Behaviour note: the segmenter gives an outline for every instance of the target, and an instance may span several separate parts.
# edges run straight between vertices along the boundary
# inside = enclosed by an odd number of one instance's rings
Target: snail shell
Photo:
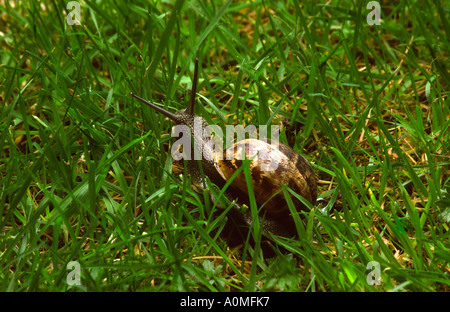
[[[257,160],[254,160],[249,163],[253,191],[257,202],[260,206],[264,204],[264,209],[267,215],[276,216],[281,216],[289,211],[282,190],[282,185],[284,184],[313,204],[315,204],[317,193],[316,179],[313,169],[307,160],[301,155],[289,147],[281,143],[274,144],[272,140],[268,139],[267,142],[255,139],[246,139],[236,143],[228,149],[234,150],[234,159],[227,161],[226,156],[229,151],[225,151],[221,160],[216,153],[214,164],[217,170],[225,181],[228,181],[237,170],[242,166],[243,162],[239,157],[244,152],[247,159],[251,159],[257,154]],[[241,190],[248,196],[248,188],[244,173],[240,172],[231,185],[233,188]]]
[[[312,167],[305,157],[296,152],[291,148],[281,143],[270,140],[265,141],[254,139],[246,139],[236,143],[230,147],[221,155],[215,154],[214,161],[215,168],[224,181],[228,181],[243,164],[242,159],[253,159],[255,155],[259,156],[248,164],[251,176],[252,188],[258,208],[263,208],[259,214],[259,218],[263,225],[263,233],[268,236],[270,232],[277,235],[291,237],[296,235],[296,229],[293,219],[282,190],[283,184],[288,187],[314,205],[317,198],[317,185],[315,173]],[[247,181],[244,172],[240,172],[233,180],[227,194],[228,198],[238,198],[238,203],[249,206]],[[306,210],[304,204],[293,196],[292,200],[297,211]],[[249,225],[253,222],[250,209],[242,216],[243,222]],[[230,160],[225,159],[227,154],[233,153],[234,158]],[[241,154],[245,153],[245,158],[242,158]]]

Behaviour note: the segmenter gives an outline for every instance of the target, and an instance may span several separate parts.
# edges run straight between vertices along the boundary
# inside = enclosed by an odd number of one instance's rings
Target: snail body
[[[178,125],[184,125],[188,127],[192,136],[192,149],[187,165],[188,174],[192,177],[193,184],[203,189],[206,185],[202,177],[208,177],[211,182],[222,190],[227,182],[244,163],[242,159],[248,159],[249,172],[251,176],[252,188],[259,211],[259,219],[262,224],[264,234],[268,235],[270,233],[287,237],[295,236],[296,231],[294,222],[282,191],[283,184],[285,185],[314,205],[317,198],[317,185],[314,170],[306,158],[288,146],[272,140],[245,139],[235,143],[224,151],[217,151],[213,148],[217,142],[209,135],[195,130],[194,123],[200,124],[203,129],[209,126],[203,118],[194,114],[195,98],[198,70],[198,61],[196,59],[192,92],[187,108],[176,113],[170,112],[132,93],[130,95],[172,120]],[[233,215],[248,226],[253,222],[252,214],[249,208],[243,215],[236,211],[243,205],[250,207],[247,183],[243,169],[234,179],[226,190],[224,195],[231,201],[238,200]],[[300,201],[293,197],[292,200],[298,212],[306,208]],[[201,166],[194,156],[194,151],[202,151]],[[271,164],[275,164],[272,169]]]

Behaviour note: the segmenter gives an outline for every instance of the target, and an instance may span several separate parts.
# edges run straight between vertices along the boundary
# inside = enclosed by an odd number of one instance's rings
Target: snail
[[[209,126],[205,119],[194,114],[196,92],[198,76],[198,60],[196,58],[193,82],[190,98],[186,109],[173,113],[162,108],[132,93],[129,95],[151,107],[156,111],[174,121],[176,125],[186,125],[193,135],[192,144],[193,150],[202,150],[202,156],[199,161],[192,157],[187,161],[187,169],[194,185],[202,189],[206,187],[204,176],[222,190],[226,183],[243,163],[242,158],[238,156],[244,152],[247,159],[251,159],[255,155],[259,156],[249,163],[253,190],[259,211],[259,218],[263,231],[267,237],[270,233],[286,237],[296,236],[296,227],[282,191],[282,184],[286,185],[298,194],[314,205],[317,198],[317,185],[315,173],[311,165],[305,157],[295,151],[291,147],[269,139],[264,140],[249,138],[235,143],[224,151],[216,152],[213,147],[216,143],[212,137],[196,130],[194,124],[198,122],[203,129]],[[241,171],[227,188],[224,194],[230,201],[236,201],[235,207],[231,210],[233,217],[239,219],[238,223],[242,223],[249,227],[253,222],[251,208],[242,213],[240,209],[244,204],[250,207],[248,191],[244,171]],[[291,197],[298,212],[306,208],[297,198]],[[273,170],[261,170],[270,161],[275,161],[276,165]],[[227,157],[228,153],[234,154],[235,157]],[[194,152],[190,150],[192,156]]]

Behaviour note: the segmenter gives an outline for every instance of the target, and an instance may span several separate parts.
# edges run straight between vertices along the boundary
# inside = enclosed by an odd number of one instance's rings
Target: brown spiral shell
[[[303,156],[296,152],[291,148],[281,143],[274,144],[270,139],[266,141],[254,139],[245,139],[234,144],[225,151],[221,159],[216,154],[215,159],[215,165],[217,170],[225,181],[229,180],[236,171],[241,167],[243,163],[241,155],[244,151],[246,159],[250,159],[257,154],[257,158],[249,163],[249,167],[251,175],[252,186],[256,201],[260,207],[264,204],[264,211],[270,216],[280,216],[287,213],[288,209],[282,190],[282,185],[284,184],[313,204],[315,204],[317,197],[317,190],[315,173],[311,165]],[[240,172],[231,185],[234,188],[242,191],[248,196],[248,190],[247,183],[244,172]],[[262,166],[266,165],[266,167],[270,169],[270,162],[274,163],[276,168],[273,170],[263,170]],[[226,156],[231,148],[234,158],[227,161]],[[297,202],[298,210],[302,210],[303,206]]]

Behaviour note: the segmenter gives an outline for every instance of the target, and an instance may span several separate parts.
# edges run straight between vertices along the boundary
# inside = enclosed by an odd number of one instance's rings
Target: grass
[[[0,291],[268,291],[449,291],[450,233],[449,78],[448,65],[450,27],[448,23],[449,8],[439,1],[381,1],[381,25],[369,25],[365,19],[370,12],[363,1],[292,2],[264,1],[245,2],[196,0],[164,2],[80,1],[80,25],[68,26],[65,1],[1,1],[0,78]],[[300,240],[273,237],[274,258],[264,258],[258,245],[232,249],[218,236],[224,229],[226,217],[210,203],[208,192],[195,193],[185,175],[173,174],[170,153],[172,123],[127,96],[130,91],[175,111],[185,106],[191,84],[195,56],[200,59],[199,113],[215,124],[283,124],[282,141],[305,155],[313,164],[319,179],[319,203],[303,214],[305,224],[299,224]],[[80,266],[80,285],[68,285],[69,261],[77,261]],[[371,260],[379,265],[379,284],[368,283],[368,274],[374,273]],[[286,189],[287,196],[296,196]]]

